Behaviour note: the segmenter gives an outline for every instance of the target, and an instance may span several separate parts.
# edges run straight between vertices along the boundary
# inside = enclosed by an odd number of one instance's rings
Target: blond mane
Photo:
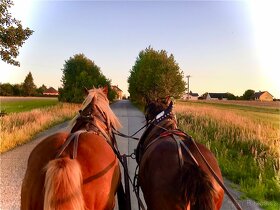
[[[93,99],[94,101],[96,106],[105,114],[107,119],[112,126],[117,129],[121,127],[121,125],[117,117],[111,109],[109,105],[109,101],[107,97],[103,91],[103,88],[94,88],[89,90],[88,91],[88,95],[87,97],[82,104],[82,106],[81,110],[85,109],[92,101]],[[77,114],[71,121],[69,126],[71,130],[72,129],[76,122],[76,121],[80,114]]]

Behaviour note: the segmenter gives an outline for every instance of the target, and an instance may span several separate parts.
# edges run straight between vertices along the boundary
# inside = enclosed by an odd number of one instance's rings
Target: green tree
[[[47,89],[47,88],[44,84],[36,90],[37,94],[39,95],[43,95],[43,94]]]
[[[13,96],[13,87],[10,83],[6,83],[2,84],[0,82],[0,95],[3,96]]]
[[[13,85],[13,95],[16,96],[23,96],[24,95],[23,90],[23,84],[17,84]]]
[[[227,99],[230,100],[236,100],[237,98],[234,94],[230,93],[227,93]]]
[[[62,70],[63,71],[62,80],[62,88],[59,88],[59,100],[64,101],[78,103],[82,102],[84,98],[84,87],[89,88],[103,86],[108,86],[108,92],[109,90],[108,96],[109,100],[113,100],[112,96],[113,96],[110,83],[112,82],[105,77],[102,73],[100,69],[93,61],[89,59],[83,54],[77,54],[71,57],[66,61]]]
[[[23,92],[25,96],[34,96],[36,93],[36,85],[34,83],[33,77],[31,73],[32,72],[29,72],[24,81],[22,88],[23,88]]]
[[[20,21],[12,17],[9,11],[9,9],[13,4],[12,0],[1,0],[0,5],[0,52],[1,58],[3,61],[16,66],[20,66],[20,63],[14,59],[19,55],[19,49],[29,37],[31,34],[32,36],[33,31],[28,28],[28,27],[24,29],[22,26]]]
[[[254,90],[250,89],[249,89],[245,91],[241,98],[244,100],[250,100],[252,96],[255,92]]]
[[[114,90],[112,88],[110,92],[108,92],[108,98],[112,100],[116,99],[117,97],[117,92]]]
[[[185,85],[183,73],[176,62],[173,55],[168,56],[166,50],[157,51],[150,47],[140,52],[132,69],[130,72],[130,75],[128,79],[129,86],[128,90],[130,94],[131,99],[139,103],[143,103],[145,96],[151,99],[162,98],[168,96],[172,96],[176,98],[180,97],[185,90]]]

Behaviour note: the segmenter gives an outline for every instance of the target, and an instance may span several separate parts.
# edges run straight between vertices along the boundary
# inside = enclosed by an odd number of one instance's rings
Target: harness
[[[198,151],[204,162],[215,179],[229,197],[237,209],[241,210],[241,208],[237,202],[229,192],[222,182],[215,173],[202,154],[192,137],[177,128],[168,130],[164,127],[169,127],[176,122],[176,118],[172,113],[173,103],[171,102],[167,108],[167,109],[161,112],[153,119],[131,136],[126,135],[119,132],[111,125],[103,112],[96,106],[92,107],[90,103],[84,110],[79,111],[80,115],[77,117],[76,122],[66,140],[57,153],[56,158],[60,157],[72,141],[73,143],[73,148],[72,159],[76,159],[77,155],[79,135],[88,132],[103,136],[108,144],[109,144],[124,168],[125,177],[132,183],[139,204],[139,208],[145,210],[144,205],[139,195],[139,186],[137,182],[137,176],[138,178],[137,170],[139,167],[143,155],[148,148],[157,141],[162,138],[168,136],[172,137],[177,144],[180,167],[182,168],[184,163],[182,149],[185,149],[195,164],[199,167],[199,165],[196,159],[186,145],[184,141],[189,141],[193,143]],[[123,137],[137,139],[139,138],[132,137],[137,133],[145,127],[147,128],[141,137],[135,151],[136,160],[138,164],[136,168],[133,183],[128,173],[127,165],[124,160],[127,157],[133,157],[133,155],[121,155],[118,149],[116,141],[115,134]],[[161,128],[162,130],[159,135],[146,145],[145,140],[152,138],[155,134],[153,130],[154,127]],[[120,187],[123,189],[122,183]],[[104,125],[104,128],[100,125]]]
[[[106,141],[111,147],[113,151],[119,160],[123,167],[126,178],[128,177],[131,182],[132,182],[129,176],[126,161],[125,155],[121,155],[118,148],[115,136],[115,132],[116,130],[112,124],[110,123],[105,114],[98,106],[94,105],[94,100],[83,110],[79,110],[79,115],[76,120],[76,122],[66,140],[60,148],[56,156],[56,159],[60,157],[72,141],[73,143],[73,152],[71,158],[74,159],[77,157],[78,143],[79,138],[81,134],[86,133],[93,133],[104,137]],[[117,189],[118,199],[126,201],[126,206],[131,205],[128,202],[127,195],[124,195],[124,188],[121,182]]]
[[[71,158],[74,159],[77,157],[78,144],[79,136],[84,133],[92,133],[94,134],[103,136],[108,144],[109,144],[116,154],[117,146],[116,140],[111,128],[115,129],[109,122],[109,121],[106,116],[105,113],[100,110],[98,106],[94,105],[93,104],[93,107],[91,103],[95,104],[93,100],[84,110],[79,110],[79,115],[76,120],[76,122],[66,140],[60,148],[55,158],[59,158],[72,141],[73,143],[73,150]],[[103,129],[101,125],[105,125]]]
[[[189,135],[182,131],[178,129],[167,129],[168,125],[172,124],[166,122],[164,126],[164,121],[168,120],[168,117],[173,123],[177,119],[171,114],[172,108],[173,103],[171,102],[167,109],[158,114],[155,119],[150,122],[148,127],[142,136],[137,146],[136,153],[136,160],[139,166],[142,158],[145,152],[152,145],[159,140],[164,137],[170,136],[176,142],[178,155],[179,159],[180,168],[182,168],[184,163],[183,155],[182,150],[183,148],[187,152],[194,163],[199,167],[200,167],[198,162],[186,144],[186,141],[191,142],[195,147],[203,161],[204,162],[214,178],[217,182],[222,188],[228,196],[238,210],[242,210],[242,209],[234,197],[230,193],[223,183],[219,178],[207,161],[201,152],[193,138]],[[151,139],[153,135],[147,133],[149,132],[153,133],[153,129],[156,127],[162,129],[162,131],[157,137],[152,140],[147,144],[144,142]],[[138,177],[137,168],[135,172],[135,177]],[[137,183],[135,187],[139,190],[139,184]]]

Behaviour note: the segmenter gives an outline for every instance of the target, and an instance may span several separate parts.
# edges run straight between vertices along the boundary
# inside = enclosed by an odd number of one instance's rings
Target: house
[[[204,93],[201,97],[200,95],[199,99],[208,100],[227,100],[228,96],[228,94],[226,93],[209,93],[208,92]]]
[[[251,100],[264,101],[273,101],[273,96],[267,91],[258,91],[260,92],[256,92],[251,96]]]
[[[112,90],[113,90],[117,93],[117,97],[115,97],[119,100],[121,100],[123,95],[123,91],[117,86],[119,85],[113,85],[112,87],[111,85]]]
[[[199,94],[197,93],[192,93],[191,90],[189,94],[187,93],[185,93],[182,97],[183,100],[198,100]]]
[[[58,96],[59,94],[59,92],[52,87],[49,88],[43,92],[43,95],[48,96]]]

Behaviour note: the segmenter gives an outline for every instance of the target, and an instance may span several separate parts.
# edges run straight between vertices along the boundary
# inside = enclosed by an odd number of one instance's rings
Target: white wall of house
[[[198,100],[198,96],[194,96],[186,94],[185,93],[182,97],[183,100]]]

